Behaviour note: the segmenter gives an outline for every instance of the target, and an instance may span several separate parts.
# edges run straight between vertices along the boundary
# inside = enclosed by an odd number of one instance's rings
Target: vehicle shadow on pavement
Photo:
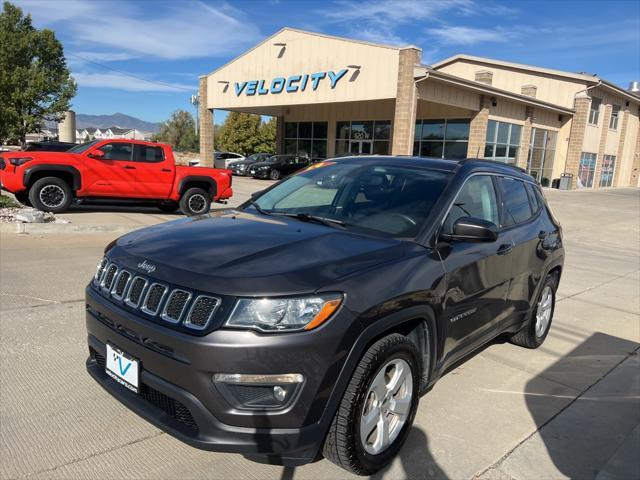
[[[448,477],[438,464],[429,449],[428,439],[426,433],[421,429],[414,425],[409,434],[405,443],[394,461],[387,467],[369,477],[370,480],[382,480],[386,478],[398,478],[395,466],[399,461],[404,473],[399,477],[408,480],[447,480]]]
[[[640,478],[640,464],[636,462],[640,447],[640,370],[639,343],[601,333],[597,331],[580,343],[572,350],[527,382],[524,393],[527,407],[537,427],[537,431],[508,456],[498,467],[511,478],[574,478],[585,479]],[[555,325],[555,334],[576,341],[578,334],[571,329]],[[549,390],[550,381],[558,386]]]

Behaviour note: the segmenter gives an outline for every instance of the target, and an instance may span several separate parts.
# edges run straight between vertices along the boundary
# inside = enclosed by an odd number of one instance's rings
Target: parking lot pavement
[[[546,478],[640,479],[637,460],[640,449],[640,383],[638,353],[640,342],[640,191],[632,189],[566,192],[546,191],[554,212],[563,224],[567,257],[552,329],[543,347],[529,351],[497,340],[443,377],[421,401],[414,428],[396,461],[373,478],[521,479]],[[0,478],[145,478],[342,479],[350,476],[325,460],[295,469],[251,463],[240,456],[199,451],[183,444],[148,424],[119,404],[91,380],[83,368],[86,355],[83,291],[110,236],[90,235],[51,236],[2,234],[0,253]],[[237,195],[246,195],[266,182],[234,181]]]

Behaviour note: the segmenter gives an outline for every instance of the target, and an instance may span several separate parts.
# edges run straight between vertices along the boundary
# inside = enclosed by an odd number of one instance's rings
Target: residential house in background
[[[114,126],[115,127],[101,128],[89,127],[82,129],[77,129],[76,134],[77,142],[82,143],[93,140],[116,139],[125,139],[150,140],[153,134],[150,132],[145,132],[135,129],[127,129]]]

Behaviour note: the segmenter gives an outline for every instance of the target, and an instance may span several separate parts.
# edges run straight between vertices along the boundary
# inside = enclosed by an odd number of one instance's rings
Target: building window
[[[454,159],[462,159],[467,157],[467,152],[469,133],[470,119],[428,120],[417,120],[414,137],[414,148],[413,155],[418,156]]]
[[[285,122],[285,138],[284,153],[299,156],[313,158],[326,158],[327,150],[327,136],[328,126],[327,122]]]
[[[391,122],[387,120],[377,120],[375,121],[340,121],[336,123],[336,147],[335,152],[336,156],[349,155],[369,155],[373,154],[382,155],[389,155],[389,144],[391,133]]]
[[[589,114],[588,124],[597,125],[599,117],[600,109],[602,101],[601,99],[596,97],[592,97],[591,106]]]
[[[492,120],[488,121],[487,132],[484,156],[485,159],[495,160],[510,164],[515,164],[520,144],[521,132],[522,127],[520,125]]]
[[[553,131],[536,128],[532,128],[527,164],[527,172],[537,180],[544,187],[549,186],[552,174],[555,152],[557,133]]]
[[[594,179],[596,164],[597,154],[595,153],[582,152],[580,160],[578,173],[577,184],[577,188],[588,188],[593,187],[593,183]]]
[[[613,184],[613,180],[615,171],[616,157],[615,155],[604,155],[603,158],[601,174],[599,185],[601,187],[611,187]]]
[[[609,129],[616,130],[617,130],[618,126],[619,116],[620,110],[620,106],[616,105],[613,105],[609,124]]]

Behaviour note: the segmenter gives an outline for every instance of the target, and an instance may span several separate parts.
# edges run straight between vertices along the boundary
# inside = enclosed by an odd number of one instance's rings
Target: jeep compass
[[[257,461],[299,465],[324,457],[350,471],[365,476],[383,468],[400,449],[412,425],[420,397],[456,362],[501,334],[526,349],[540,347],[549,332],[564,258],[561,228],[548,207],[539,185],[519,168],[483,160],[454,161],[403,157],[349,157],[316,163],[257,194],[238,208],[187,218],[131,232],[109,245],[86,292],[86,322],[89,348],[88,371],[101,386],[136,413],[182,441],[205,450],[240,453]]]

